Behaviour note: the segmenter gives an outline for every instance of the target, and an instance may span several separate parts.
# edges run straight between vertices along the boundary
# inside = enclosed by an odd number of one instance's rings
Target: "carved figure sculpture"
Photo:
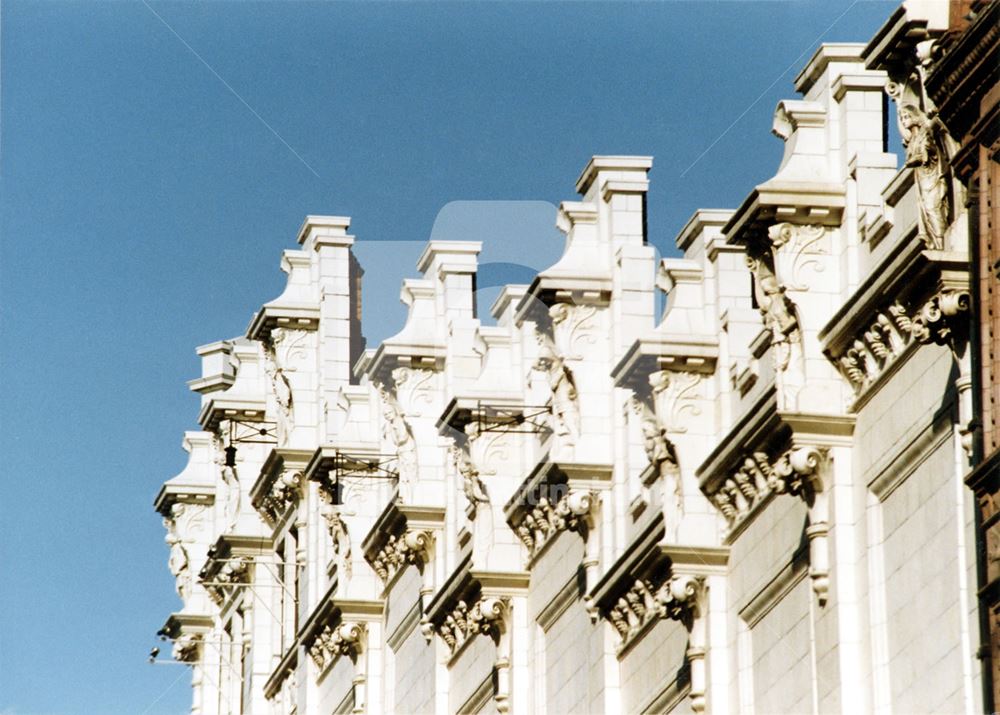
[[[382,402],[383,436],[393,444],[396,448],[398,459],[398,471],[401,490],[409,488],[416,478],[417,466],[416,444],[409,426],[391,394],[385,388],[380,388],[379,392]]]
[[[175,530],[176,519],[180,516],[184,509],[184,504],[175,504],[171,510],[171,518],[163,520],[163,525],[167,527],[167,535],[165,540],[170,547],[170,557],[167,561],[167,566],[174,577],[178,594],[182,601],[186,601],[191,589],[191,573],[187,550]]]
[[[292,411],[293,400],[291,386],[283,370],[278,366],[272,349],[265,349],[265,371],[270,381],[276,400],[278,408],[278,424],[279,440],[284,443],[293,426]]]
[[[662,504],[664,519],[669,530],[675,539],[680,521],[683,516],[683,495],[680,475],[675,447],[667,437],[667,432],[653,412],[644,406],[642,410],[641,427],[644,448],[650,462],[654,466],[657,475],[662,481]]]
[[[479,471],[474,464],[467,451],[461,447],[453,444],[451,451],[457,469],[463,480],[463,491],[470,504],[474,506],[479,503],[487,503],[489,500],[486,487],[480,476]]]
[[[575,435],[578,418],[578,410],[577,403],[578,395],[573,374],[561,356],[558,355],[548,336],[539,329],[536,335],[540,350],[534,367],[546,373],[552,396],[552,410],[555,433],[560,437],[572,439]]]
[[[328,529],[332,542],[335,559],[342,575],[349,579],[352,573],[351,558],[352,554],[350,534],[339,505],[333,504],[329,497],[325,495],[321,509],[321,514],[327,523]]]
[[[949,224],[950,206],[946,164],[947,156],[940,134],[941,129],[936,119],[931,119],[913,103],[906,103],[899,108],[899,118],[902,130],[902,139],[906,152],[906,166],[913,167],[918,198],[921,233],[928,248],[941,250],[944,246],[944,236]]]
[[[241,493],[241,486],[235,468],[227,465],[223,464],[221,470],[222,481],[226,485],[227,491],[224,513],[226,524],[231,531],[235,526],[239,516]]]

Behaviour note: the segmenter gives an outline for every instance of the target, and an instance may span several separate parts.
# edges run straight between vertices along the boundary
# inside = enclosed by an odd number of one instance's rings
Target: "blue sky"
[[[254,309],[281,292],[280,257],[306,214],[350,214],[366,272],[368,337],[383,338],[399,328],[398,279],[409,273],[442,208],[455,201],[549,202],[505,205],[454,204],[440,218],[435,236],[486,240],[485,260],[545,267],[560,248],[552,230],[553,204],[573,197],[574,180],[591,154],[652,154],[649,231],[662,251],[698,207],[734,207],[778,166],[782,146],[769,133],[774,104],[793,95],[792,79],[820,41],[867,41],[895,7],[887,2],[670,2],[635,4],[215,2],[7,2],[0,6],[0,351],[4,389],[0,415],[4,480],[0,517],[0,714],[178,714],[189,708],[188,674],[179,666],[150,666],[144,661],[159,626],[177,606],[160,521],[150,506],[159,484],[183,468],[182,431],[196,428],[197,398],[184,384],[199,372],[194,346],[242,333]]]

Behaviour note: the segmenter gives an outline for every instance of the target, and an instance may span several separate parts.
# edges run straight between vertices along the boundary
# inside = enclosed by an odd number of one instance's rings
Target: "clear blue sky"
[[[184,384],[199,373],[194,346],[242,333],[254,309],[281,291],[278,259],[307,213],[351,215],[359,241],[425,241],[442,206],[457,200],[565,200],[590,154],[654,154],[648,221],[655,242],[665,248],[696,207],[734,207],[778,166],[782,146],[769,133],[774,104],[793,95],[792,79],[820,41],[867,41],[895,7],[887,2],[672,2],[637,4],[447,4],[78,2],[8,0],[2,4],[0,143],[0,272],[3,484],[0,511],[0,714],[186,713],[190,694],[186,669],[144,662],[158,627],[178,604],[166,563],[163,529],[150,504],[161,482],[183,468],[182,431],[196,428],[197,398]],[[398,328],[401,312],[388,307],[420,246],[408,253],[365,248],[370,335],[383,338]],[[520,262],[543,267],[551,253],[551,208],[539,203],[534,227],[505,226],[463,237],[499,242],[512,233],[521,236]],[[458,221],[450,236],[477,232]]]

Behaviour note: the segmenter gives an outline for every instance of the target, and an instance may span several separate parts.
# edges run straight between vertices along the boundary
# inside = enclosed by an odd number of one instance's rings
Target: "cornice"
[[[406,505],[395,500],[389,502],[363,540],[362,548],[365,558],[387,588],[391,585],[397,574],[402,572],[408,564],[414,564],[421,571],[432,558],[434,543],[445,524],[445,511],[444,507]]]
[[[686,253],[696,239],[707,229],[721,229],[730,219],[733,213],[732,209],[698,209],[685,224],[677,235],[675,243],[682,253]]]
[[[354,237],[346,235],[351,223],[351,217],[341,216],[307,215],[297,234],[297,243],[305,248],[309,247],[307,241],[315,247],[318,242],[327,245],[334,245],[348,247],[354,244]]]
[[[603,618],[613,626],[619,638],[617,653],[620,658],[662,618],[677,620],[691,632],[697,621],[703,618],[705,609],[705,584],[707,577],[727,574],[729,551],[728,547],[694,546],[680,547],[662,542],[665,527],[662,520],[654,520],[640,533],[587,594],[585,600],[592,619]],[[704,653],[689,653],[696,657],[703,657]]]
[[[606,155],[595,155],[587,163],[576,182],[576,190],[578,194],[583,195],[587,192],[593,182],[601,171],[615,172],[620,171],[641,171],[648,172],[653,163],[653,156],[628,156]]]
[[[205,614],[181,613],[172,613],[158,632],[158,636],[163,640],[169,640],[173,641],[172,654],[174,661],[191,664],[198,663],[201,659],[201,647],[207,634],[211,632],[214,626],[214,620],[212,616]]]
[[[803,225],[839,226],[846,203],[846,190],[843,184],[831,182],[785,182],[772,180],[759,185],[751,192],[722,229],[728,243],[742,245],[751,244],[766,237],[767,227],[779,222]]]
[[[254,340],[268,340],[272,331],[277,328],[282,328],[313,331],[318,329],[320,314],[320,309],[318,305],[305,303],[296,305],[290,304],[273,305],[269,304],[265,305],[253,315],[246,331],[246,338]]]
[[[861,54],[868,69],[877,69],[903,67],[908,66],[914,57],[916,44],[942,32],[944,28],[932,28],[930,20],[925,17],[916,17],[909,15],[905,2],[899,6],[868,43]]]
[[[250,492],[251,504],[271,526],[275,525],[286,508],[300,499],[305,468],[313,455],[313,451],[275,447],[270,452]]]
[[[804,483],[812,479],[830,447],[851,445],[855,420],[854,415],[802,413],[777,410],[776,391],[771,386],[734,426],[696,472],[701,490],[726,519],[729,525],[728,541],[732,541],[740,530],[764,508],[774,493],[805,494]]]
[[[961,311],[962,296],[968,297],[968,256],[963,253],[925,250],[921,241],[908,234],[899,236],[898,241],[820,332],[819,336],[824,352],[853,387],[859,404],[885,380],[912,352],[912,344],[933,341],[938,342],[934,324],[942,320],[939,310],[950,316],[949,296],[955,296],[955,309]]]
[[[285,679],[297,668],[298,660],[299,644],[297,640],[290,645],[264,684],[263,688],[263,692],[265,699],[273,699],[280,689]]]
[[[171,613],[157,634],[170,639],[176,639],[182,635],[203,634],[210,632],[214,626],[214,619],[212,615],[180,612]]]
[[[266,402],[264,396],[242,395],[230,395],[226,391],[206,401],[199,414],[198,421],[204,430],[210,432],[216,431],[221,421],[229,419],[233,419],[245,422],[259,422],[266,421]]]
[[[430,640],[436,633],[451,650],[450,660],[457,658],[467,644],[478,634],[487,635],[496,643],[503,634],[508,631],[511,598],[527,596],[531,574],[524,572],[471,570],[471,556],[466,556],[452,573],[426,607],[421,628],[426,639]]]
[[[214,504],[216,489],[215,485],[211,483],[194,483],[180,484],[168,482],[162,485],[154,501],[154,508],[163,516],[169,516],[171,507],[176,503],[210,506]]]
[[[270,552],[273,546],[272,538],[231,534],[224,534],[209,548],[204,565],[198,575],[198,580],[215,603],[221,607],[231,601],[241,586],[250,583],[253,577],[252,568],[256,560],[261,554]]]
[[[685,335],[674,335],[655,332],[636,340],[628,349],[611,371],[611,375],[616,387],[641,387],[645,389],[649,375],[660,370],[669,370],[707,374],[714,373],[719,353],[719,346],[717,338],[711,336]]]
[[[505,505],[504,514],[509,525],[524,545],[527,552],[527,567],[531,566],[561,531],[577,531],[586,542],[590,528],[594,527],[600,502],[600,492],[610,489],[613,470],[612,465],[563,462],[551,462],[547,454],[529,474]]]
[[[826,70],[831,62],[850,63],[861,63],[861,55],[865,48],[865,44],[857,43],[822,43],[814,54],[795,78],[794,83],[796,92],[804,96]]]
[[[983,11],[978,13],[974,21],[961,33],[947,36],[943,43],[950,39],[942,54],[933,63],[925,81],[925,87],[937,106],[942,121],[960,138],[970,123],[967,119],[955,126],[960,114],[968,112],[978,116],[982,97],[995,88],[1000,78],[1000,4],[993,2],[985,5]]]
[[[478,420],[500,419],[516,423],[519,416],[523,416],[526,408],[521,394],[508,391],[489,390],[477,391],[464,390],[461,394],[454,395],[436,421],[436,426],[440,434],[445,436],[464,433],[466,425]]]

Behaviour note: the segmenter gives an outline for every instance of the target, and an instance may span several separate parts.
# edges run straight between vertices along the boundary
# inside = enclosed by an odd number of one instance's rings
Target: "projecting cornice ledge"
[[[766,237],[768,227],[784,222],[800,225],[839,226],[846,203],[846,193],[843,184],[822,182],[782,182],[772,180],[756,187],[735,212],[723,229],[729,243],[743,245],[753,243]]]
[[[719,350],[718,341],[714,338],[691,335],[670,335],[654,333],[652,336],[638,339],[628,350],[610,372],[616,386],[646,389],[649,377],[652,373],[662,370],[671,370],[709,374],[713,373],[717,363]]]
[[[290,505],[297,503],[301,496],[304,483],[304,470],[313,455],[313,451],[282,448],[274,448],[270,452],[250,493],[251,503],[269,525],[274,526]]]
[[[196,663],[201,660],[200,648],[203,643],[205,635],[211,632],[214,624],[214,619],[211,615],[186,613],[172,613],[157,634],[162,639],[170,639],[173,643],[172,656],[174,660],[186,663]]]
[[[364,539],[362,547],[365,558],[388,590],[397,574],[402,572],[408,564],[413,564],[423,574],[427,564],[433,560],[435,542],[440,531],[444,528],[445,512],[444,507],[407,505],[391,500]],[[432,591],[430,579],[425,579],[421,593],[426,599]]]
[[[504,514],[509,525],[527,549],[527,564],[529,568],[559,532],[576,531],[590,547],[589,531],[595,526],[603,492],[611,488],[612,465],[591,464],[549,461],[546,455],[539,463],[504,506]],[[590,579],[594,576],[598,560],[587,553],[584,565]]]
[[[754,518],[759,518],[774,495],[787,494],[802,499],[808,508],[809,520],[805,533],[810,545],[810,577],[820,605],[824,605],[829,584],[829,556],[827,542],[829,527],[829,493],[831,486],[831,461],[834,448],[851,446],[853,441],[854,415],[812,414],[782,411],[776,408],[776,394],[772,388],[741,419],[697,471],[701,490],[723,515],[729,526],[726,542],[732,544]]]
[[[965,335],[969,309],[969,261],[966,253],[926,250],[914,236],[903,238],[819,333],[819,337],[825,353],[853,387],[856,395],[855,410],[900,366],[919,344],[935,343],[952,345]]]
[[[706,650],[707,578],[726,574],[729,555],[729,547],[683,546],[663,543],[664,527],[662,520],[654,520],[585,596],[585,602],[593,620],[604,619],[613,627],[619,638],[617,653],[620,658],[662,619],[678,620],[688,632],[689,639],[686,656],[691,664],[690,706],[694,712],[703,712],[705,703],[705,674],[704,661]]]
[[[336,660],[342,656],[348,657],[354,665],[356,673],[363,677],[365,670],[362,658],[367,646],[369,623],[381,622],[385,607],[384,602],[380,600],[335,599],[333,595],[338,585],[334,584],[323,597],[300,629],[296,640],[306,651],[313,663],[317,680],[322,679]]]

